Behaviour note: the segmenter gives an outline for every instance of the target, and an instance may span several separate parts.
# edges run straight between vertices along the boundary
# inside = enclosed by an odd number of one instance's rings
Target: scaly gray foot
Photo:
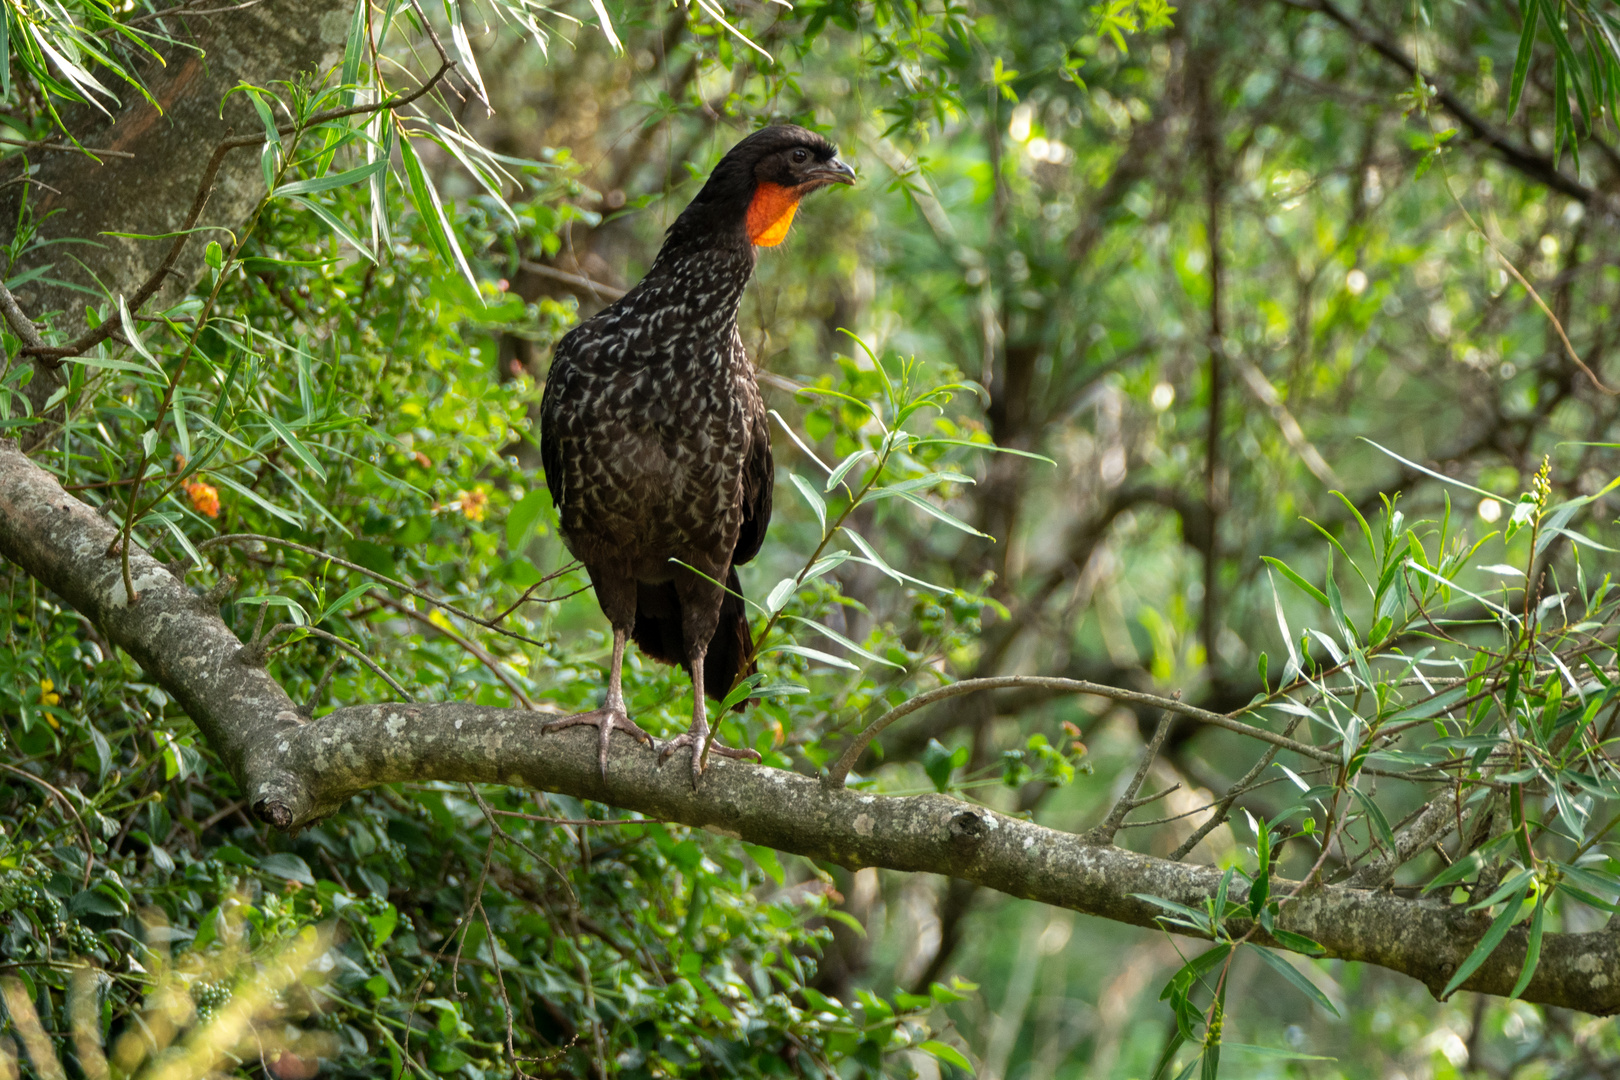
[[[543,734],[575,726],[589,725],[599,727],[599,748],[598,757],[600,773],[605,783],[607,777],[610,734],[615,729],[623,731],[655,750],[657,745],[653,738],[630,719],[624,709],[605,706],[595,710],[575,714],[547,722],[540,727]]]
[[[707,732],[700,734],[689,731],[665,743],[659,754],[660,766],[681,747],[691,746],[692,775],[694,790],[704,770],[704,744],[707,740]],[[754,750],[732,748],[716,741],[708,747],[711,753],[728,758],[760,762],[762,757]]]

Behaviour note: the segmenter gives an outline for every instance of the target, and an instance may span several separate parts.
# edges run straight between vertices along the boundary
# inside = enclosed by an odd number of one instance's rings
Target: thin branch
[[[216,146],[206,165],[192,205],[159,266],[126,302],[130,312],[137,312],[156,293],[175,266],[213,191],[218,174],[226,156],[231,150],[263,145],[267,138],[264,134],[226,138]],[[358,114],[397,110],[421,98],[442,80],[454,65],[447,59],[437,72],[412,93],[374,104],[322,111],[277,129],[280,135],[289,135],[332,120]],[[53,368],[69,357],[80,355],[109,339],[120,326],[119,320],[109,319],[99,327],[88,331],[66,346],[30,346],[21,351]]]
[[[15,297],[4,284],[0,281],[0,310],[13,330],[24,343],[26,347],[46,347],[37,327],[21,309]]]
[[[922,694],[890,710],[858,734],[826,775],[824,782],[831,787],[842,787],[855,764],[873,739],[894,722],[932,703],[966,693],[1015,687],[1029,687],[1102,697],[1110,700],[1162,709],[1251,737],[1320,761],[1339,763],[1342,756],[1335,750],[1307,745],[1225,715],[1186,704],[1178,700],[1080,680],[1039,676],[996,676],[959,681]]]
[[[306,626],[296,627],[313,636],[329,641],[360,661],[389,686],[399,696],[402,702],[413,701],[413,695],[389,675],[374,661],[361,650],[339,636],[316,627]]]
[[[551,708],[541,709],[488,651],[446,625],[435,621],[431,616],[408,606],[403,602],[387,596],[375,597],[382,605],[419,622],[446,637],[472,656],[496,677],[525,709],[532,711],[558,711]]]
[[[1445,88],[1436,88],[1436,96],[1442,104],[1476,140],[1490,147],[1507,164],[1530,178],[1587,206],[1606,201],[1600,193],[1559,171],[1552,161],[1517,144],[1476,114],[1453,93]],[[1331,0],[1280,0],[1284,5],[1296,10],[1322,14],[1343,27],[1353,36],[1411,77],[1416,77],[1419,72],[1417,65],[1400,46],[1375,29],[1357,21]]]
[[[598,282],[586,276],[569,272],[544,264],[523,259],[519,265],[521,270],[576,288],[584,290],[609,301],[615,301],[628,294],[628,290]]]
[[[297,551],[373,579],[391,588],[415,597],[430,605],[471,623],[537,647],[544,647],[543,643],[501,627],[497,624],[510,613],[510,609],[494,619],[483,619],[436,597],[429,593],[405,582],[382,574],[319,549],[280,538],[266,535],[237,533],[221,535],[203,540],[195,545],[199,553],[217,545],[250,542],[258,542]]]
[[[42,150],[52,152],[68,152],[128,159],[134,159],[137,155],[131,152],[99,148],[94,149],[42,140],[31,141],[0,137],[0,145],[11,146],[34,150]]]
[[[1280,748],[1273,745],[1246,774],[1231,786],[1210,817],[1169,856],[1171,861],[1179,862],[1216,828],[1227,820],[1228,815],[1237,798],[1248,791],[1264,770],[1270,766]],[[1295,716],[1285,730],[1285,735],[1291,735],[1303,718]]]
[[[1111,843],[1126,815],[1134,808],[1145,803],[1137,803],[1136,797],[1174,722],[1175,715],[1166,710],[1161,717],[1151,741],[1144,747],[1135,773],[1103,822],[1083,835],[1087,842],[1099,845],[1107,845]]]
[[[82,818],[65,793],[47,781],[11,764],[0,762],[0,768],[44,789],[59,802],[71,817],[79,832],[86,855],[86,863],[81,887],[88,887],[90,880],[95,857],[91,836]]]

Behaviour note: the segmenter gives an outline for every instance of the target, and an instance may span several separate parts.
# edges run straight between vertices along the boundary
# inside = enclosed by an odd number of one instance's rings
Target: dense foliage
[[[1160,2],[574,6],[357,3],[341,65],[320,79],[244,88],[262,123],[264,198],[240,231],[204,234],[206,275],[173,307],[92,295],[83,314],[36,311],[53,345],[105,324],[110,336],[64,364],[65,386],[35,417],[22,392],[37,371],[7,332],[0,421],[72,490],[223,602],[222,614],[308,712],[397,698],[586,709],[601,695],[607,627],[555,534],[532,429],[548,346],[646,268],[666,225],[729,143],[757,120],[789,119],[825,128],[864,175],[861,189],[816,197],[789,244],[763,258],[743,319],[777,421],[777,517],[761,560],[744,570],[764,671],[721,734],[779,768],[826,769],[862,723],[938,684],[989,674],[1060,674],[1184,698],[1320,752],[1315,757],[1139,708],[1031,688],[949,700],[886,731],[851,778],[884,794],[944,790],[1079,832],[1105,818],[1154,738],[1146,801],[1116,842],[1221,864],[1246,899],[1195,910],[1163,902],[1166,928],[1194,928],[1217,943],[1130,930],[924,878],[836,869],[545,793],[422,782],[377,789],[293,838],[251,822],[231,778],[179,707],[81,617],[8,566],[0,666],[0,910],[8,1069],[84,1076],[325,1075],[1110,1075],[1605,1076],[1620,1056],[1613,1027],[1580,1014],[1464,994],[1441,1003],[1394,975],[1256,947],[1231,921],[1278,911],[1267,874],[1351,881],[1431,817],[1452,822],[1369,885],[1443,894],[1482,913],[1478,963],[1515,922],[1539,935],[1602,928],[1617,899],[1615,594],[1610,582],[1616,426],[1610,222],[1619,25],[1597,4],[1446,5],[1210,4],[1179,12]],[[145,9],[40,2],[5,6],[10,68],[0,87],[16,165],[72,134],[65,107],[87,108],[184,28]],[[659,736],[685,728],[685,676],[630,659],[629,712]],[[20,294],[81,252],[36,244],[40,194],[26,185],[5,283]]]

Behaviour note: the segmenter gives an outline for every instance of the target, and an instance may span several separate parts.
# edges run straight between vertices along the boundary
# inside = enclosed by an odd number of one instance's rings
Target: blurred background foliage
[[[750,597],[783,612],[767,674],[798,686],[727,720],[723,735],[785,768],[825,765],[854,721],[946,678],[1039,672],[1169,693],[1222,713],[1248,705],[1295,647],[1277,621],[1310,626],[1311,597],[1273,587],[1263,555],[1323,582],[1335,555],[1311,521],[1348,545],[1394,496],[1409,519],[1449,517],[1470,542],[1505,524],[1547,458],[1551,505],[1588,495],[1592,536],[1614,518],[1616,402],[1573,362],[1555,324],[1512,275],[1532,284],[1587,367],[1611,385],[1620,266],[1609,251],[1619,168],[1613,18],[1595,3],[1206,2],[1176,10],[1156,0],[827,0],[725,4],[450,2],[429,8],[380,0],[358,5],[344,65],[320,86],[252,90],[271,126],[411,89],[452,59],[457,68],[410,109],[303,127],[265,152],[268,197],[251,232],[218,239],[193,298],[155,317],[92,303],[91,320],[120,320],[124,340],[69,364],[66,424],[35,457],[166,558],[192,560],[194,585],[240,579],[223,613],[245,640],[272,629],[271,669],[310,711],[407,695],[574,711],[601,693],[606,625],[554,532],[533,430],[550,344],[637,279],[713,162],[757,122],[790,119],[828,132],[863,182],[805,206],[788,244],[763,254],[741,318],[779,435],[777,514],[766,550],[742,575]],[[258,827],[184,713],[82,619],[8,568],[0,665],[0,906],[8,1025],[0,1074],[106,1075],[467,1075],[953,1075],[1024,1078],[1149,1076],[1174,1028],[1157,996],[1190,943],[924,876],[844,871],[539,793],[422,783],[375,791],[295,838]],[[1604,1078],[1620,1074],[1620,1036],[1591,1016],[1461,993],[1443,1005],[1403,976],[1295,958],[1336,1015],[1249,959],[1232,968],[1227,1038],[1279,1052],[1226,1058],[1228,1076]],[[1159,715],[1015,689],[943,702],[893,728],[860,764],[859,781],[891,793],[946,789],[1077,832],[1107,812]],[[108,99],[137,52],[178,31],[144,5],[7,2],[9,66],[0,94],[13,165],[58,139],[63,102]],[[1251,747],[1215,730],[1174,724],[1148,782],[1163,822],[1121,832],[1119,842],[1165,856],[1254,759]],[[842,502],[815,467],[885,447],[862,402],[900,405],[878,367],[919,387],[973,383],[917,414],[883,478],[922,496]],[[685,677],[631,658],[630,712],[660,735],[683,728]],[[1572,544],[1531,552],[1527,533],[1477,559],[1572,576]],[[870,548],[814,577],[800,573],[843,511]],[[1255,839],[1243,825],[1210,831],[1191,857],[1229,864]],[[6,335],[5,425],[26,430],[17,339]],[[1242,807],[1269,820],[1289,806],[1285,783],[1247,792]],[[1557,929],[1593,929],[1599,914],[1572,904]],[[1423,803],[1390,783],[1389,820]],[[31,251],[26,215],[11,241],[10,267]],[[1296,844],[1285,869],[1301,876],[1315,857]],[[1502,587],[1469,563],[1471,589]]]

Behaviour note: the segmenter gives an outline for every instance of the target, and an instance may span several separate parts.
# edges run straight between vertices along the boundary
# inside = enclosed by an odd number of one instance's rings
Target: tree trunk
[[[224,14],[170,19],[165,29],[182,44],[161,47],[165,63],[149,61],[140,71],[156,105],[123,86],[124,106],[107,115],[85,106],[67,111],[74,135],[88,148],[117,150],[134,156],[93,159],[71,152],[44,153],[34,183],[13,185],[0,200],[0,238],[9,243],[15,237],[23,201],[43,243],[26,253],[8,276],[47,266],[49,271],[16,291],[24,312],[71,337],[83,330],[83,311],[104,292],[128,295],[156,271],[172,241],[108,236],[112,232],[158,235],[178,228],[199,195],[199,182],[210,154],[226,135],[257,133],[262,125],[245,94],[220,103],[241,81],[263,86],[277,80],[320,76],[340,61],[352,0],[277,0]],[[246,148],[227,155],[198,226],[236,229],[265,192],[257,153]],[[200,233],[197,242],[189,243],[157,298],[161,305],[178,301],[200,274],[206,235]],[[27,394],[37,411],[61,382],[59,372],[39,363]]]

